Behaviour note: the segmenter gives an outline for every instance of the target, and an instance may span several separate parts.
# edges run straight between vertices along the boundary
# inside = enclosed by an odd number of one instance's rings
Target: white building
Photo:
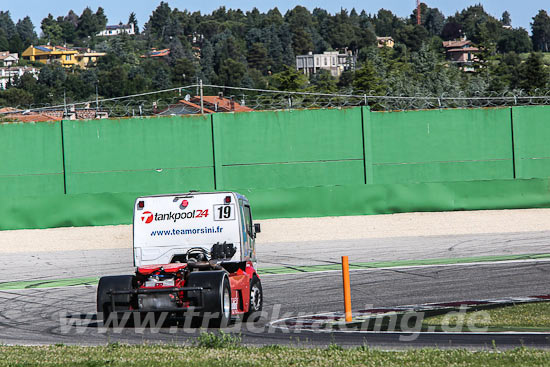
[[[0,67],[0,90],[5,90],[10,82],[14,82],[17,77],[22,77],[26,73],[31,73],[35,79],[38,79],[39,69],[32,67],[24,66],[26,67],[13,67],[7,66],[9,67]]]
[[[135,33],[134,24],[132,23],[128,24],[124,24],[120,23],[119,25],[107,25],[105,30],[101,31],[103,32],[98,33],[98,36],[116,36],[125,33],[129,35],[134,35]]]
[[[325,52],[322,54],[314,54],[311,52],[307,55],[300,55],[296,56],[296,66],[297,70],[302,72],[307,75],[315,74],[321,69],[330,71],[331,75],[335,77],[340,76],[344,70],[354,70],[356,63],[356,55],[354,55],[350,52],[341,54],[337,51],[333,51],[329,52]]]
[[[0,51],[0,66],[10,66],[18,64],[19,59],[18,54],[19,53],[11,53],[8,51]]]

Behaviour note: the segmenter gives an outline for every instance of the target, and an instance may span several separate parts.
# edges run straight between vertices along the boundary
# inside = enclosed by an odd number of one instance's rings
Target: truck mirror
[[[255,233],[260,233],[261,231],[261,227],[259,223],[255,223],[254,225],[255,231]]]

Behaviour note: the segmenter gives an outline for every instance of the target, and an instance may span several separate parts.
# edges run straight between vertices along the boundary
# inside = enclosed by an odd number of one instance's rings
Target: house
[[[19,58],[18,53],[11,53],[8,51],[0,51],[0,66],[12,66],[18,64],[19,60]]]
[[[85,69],[90,61],[96,62],[98,58],[106,55],[106,53],[99,53],[92,51],[89,49],[79,49],[84,51],[83,53],[77,49],[69,48],[62,46],[52,46],[48,45],[36,46],[31,45],[22,53],[22,57],[27,60],[40,62],[45,64],[58,63],[62,66],[65,67],[79,66]]]
[[[160,57],[169,56],[170,54],[170,49],[167,49],[157,50],[154,48],[152,48],[147,54],[139,56],[142,58],[147,58]]]
[[[0,109],[0,117],[3,121],[14,122],[38,122],[55,121],[59,121],[63,118],[53,116],[40,112],[33,112],[29,111],[21,112],[21,111],[11,107],[8,107]]]
[[[480,60],[474,55],[481,50],[480,49],[472,45],[471,41],[464,39],[459,40],[451,41],[443,41],[443,47],[445,48],[447,60],[458,65],[465,71],[473,71],[472,63]]]
[[[201,113],[200,101],[199,104],[197,104],[189,101],[185,100],[180,100],[178,104],[171,105],[166,109],[158,113],[158,115],[164,115],[162,116],[173,115],[180,115],[197,114]],[[215,113],[215,112],[207,108],[203,107],[203,112],[207,114]]]
[[[73,105],[71,105],[66,112],[64,109],[46,109],[38,111],[23,111],[8,107],[0,109],[0,119],[17,122],[42,122],[49,121],[72,120],[76,120],[101,119],[108,118],[108,112],[100,109],[99,110],[91,108],[77,108]]]
[[[393,48],[395,44],[395,43],[394,39],[390,36],[388,37],[376,37],[377,39],[377,47],[380,48],[386,47],[391,48]]]
[[[11,65],[6,67],[0,67],[0,90],[5,90],[9,84],[11,84],[16,78],[20,78],[26,73],[32,74],[35,79],[38,79],[39,69],[32,67],[27,66],[23,67],[19,66],[12,67]]]
[[[95,64],[101,56],[102,57],[106,55],[106,53],[96,52],[88,48],[75,48],[75,50],[79,51],[79,53],[75,55],[75,56],[77,63],[81,68],[86,69],[86,68],[89,64],[90,63]]]
[[[121,34],[135,35],[135,30],[134,25],[133,23],[127,24],[123,24],[122,22],[117,25],[107,25],[105,29],[106,30],[104,30],[97,34],[97,36],[103,36],[108,37],[113,36],[117,36]]]
[[[349,51],[345,53],[341,54],[337,51],[326,51],[322,54],[314,54],[310,52],[306,55],[300,55],[296,56],[296,66],[297,70],[302,72],[307,75],[315,74],[320,70],[328,70],[332,76],[337,77],[341,75],[344,70],[354,70],[357,59],[356,55]]]
[[[254,111],[253,109],[237,102],[232,97],[228,98],[223,97],[223,93],[221,93],[217,96],[202,96],[203,106],[203,113],[208,114],[219,112],[249,112]],[[161,115],[173,115],[196,114],[201,114],[201,96],[195,96],[193,97],[189,96],[186,99],[180,100],[178,104],[172,105],[157,114]]]

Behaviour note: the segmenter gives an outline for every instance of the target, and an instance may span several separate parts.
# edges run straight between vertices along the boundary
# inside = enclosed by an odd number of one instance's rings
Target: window
[[[70,61],[71,59],[71,55],[66,55],[65,58],[66,61]]]
[[[328,65],[326,56],[324,59],[324,65],[327,66]]]
[[[253,237],[252,223],[250,206],[246,205],[244,207],[244,215],[245,219],[246,227],[247,232],[250,237]]]

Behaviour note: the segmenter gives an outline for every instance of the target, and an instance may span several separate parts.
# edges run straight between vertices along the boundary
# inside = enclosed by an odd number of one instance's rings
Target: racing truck
[[[126,312],[142,317],[151,312],[155,315],[166,313],[170,316],[186,317],[190,311],[204,318],[207,314],[212,326],[225,326],[232,317],[240,315],[245,319],[262,310],[263,300],[262,285],[256,269],[256,256],[255,239],[261,225],[253,222],[250,204],[246,197],[236,192],[190,192],[182,194],[173,194],[138,197],[135,202],[133,220],[133,253],[135,274],[101,277],[97,289],[97,305],[98,317],[103,318],[104,324],[109,320],[116,319],[121,320]]]

